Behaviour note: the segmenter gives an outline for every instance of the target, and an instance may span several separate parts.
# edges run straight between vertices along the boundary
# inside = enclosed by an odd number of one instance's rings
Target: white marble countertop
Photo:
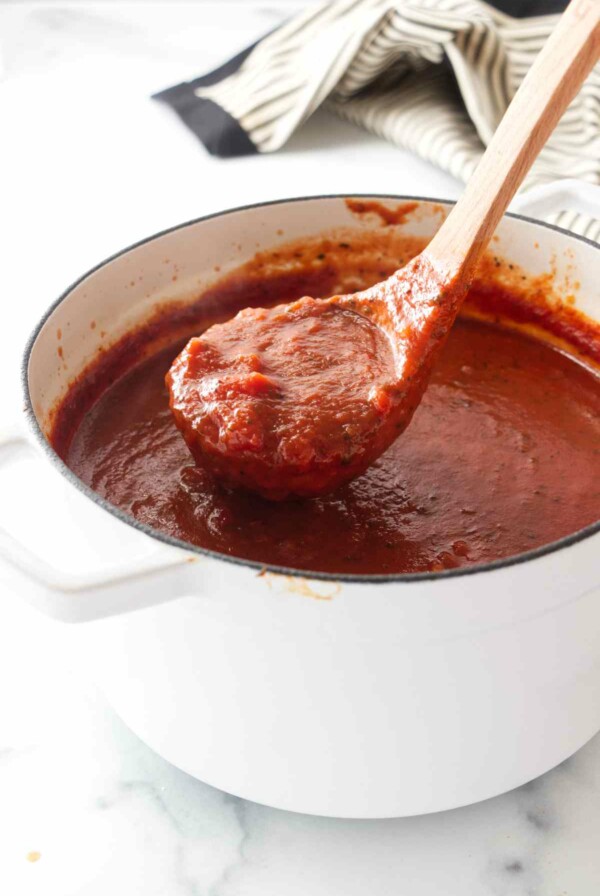
[[[46,619],[19,602],[0,569],[0,891],[7,896],[126,896],[322,896],[596,896],[600,891],[600,738],[596,738],[568,762],[526,787],[479,805],[433,816],[378,822],[333,821],[284,813],[235,799],[186,776],[155,755],[127,730],[81,671],[77,658],[77,629]],[[120,247],[173,223],[236,204],[310,192],[385,191],[455,196],[459,185],[430,166],[320,113],[277,156],[220,161],[211,158],[169,111],[147,99],[152,92],[210,69],[272,27],[295,3],[37,3],[0,5],[0,217],[4,314],[0,335],[0,426],[8,426],[19,416],[18,363],[26,333],[47,304],[81,272]],[[0,478],[0,522],[12,513],[7,487],[21,472],[8,468]],[[61,523],[41,508],[37,528]]]

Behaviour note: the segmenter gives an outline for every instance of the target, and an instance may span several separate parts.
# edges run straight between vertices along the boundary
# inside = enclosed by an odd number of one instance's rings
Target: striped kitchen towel
[[[336,0],[308,8],[211,74],[163,91],[154,97],[169,104],[214,155],[225,156],[277,151],[319,106],[433,162],[459,179],[468,180],[514,93],[558,18],[554,15],[517,19],[480,0]],[[596,67],[558,126],[527,177],[524,189],[561,178],[576,178],[600,184],[600,66]],[[554,216],[554,222],[600,242],[600,221],[564,210]]]

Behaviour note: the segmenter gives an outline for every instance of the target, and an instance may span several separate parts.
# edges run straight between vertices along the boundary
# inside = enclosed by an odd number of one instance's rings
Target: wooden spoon
[[[364,471],[407,426],[424,393],[431,370],[471,282],[477,264],[512,197],[558,121],[600,55],[600,0],[572,0],[523,82],[459,201],[425,251],[385,281],[360,293],[319,300],[307,298],[271,309],[248,309],[190,341],[167,374],[171,409],[196,461],[229,484],[246,487],[272,499],[323,494]]]

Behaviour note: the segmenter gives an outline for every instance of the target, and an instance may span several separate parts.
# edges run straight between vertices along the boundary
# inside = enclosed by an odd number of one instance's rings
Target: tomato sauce
[[[296,302],[273,309],[245,309],[226,324],[213,326],[202,336],[190,340],[167,374],[171,410],[195,460],[229,485],[251,489],[273,500],[291,496],[313,496],[329,491],[369,465],[366,447],[378,436],[383,413],[381,406],[394,365],[390,344],[383,331],[363,315],[341,306],[305,297]]]
[[[524,290],[540,286],[497,280],[491,262],[473,287],[465,315],[457,321],[435,367],[427,391],[406,432],[362,475],[323,497],[275,502],[219,485],[200,462],[195,464],[170,412],[165,374],[190,337],[248,304],[257,307],[291,301],[308,292],[323,295],[363,288],[387,275],[420,248],[392,238],[375,237],[350,251],[350,241],[323,241],[261,257],[207,292],[197,304],[162,314],[108,352],[77,381],[56,413],[51,441],[73,471],[104,498],[147,525],[189,543],[267,565],[345,574],[380,574],[434,571],[475,565],[524,552],[581,529],[600,517],[600,380],[591,363],[600,356],[600,331],[566,307],[538,313],[535,301],[526,320]],[[330,377],[331,397],[359,366],[350,356],[342,357]],[[249,357],[238,372],[243,389],[267,389]],[[247,421],[240,438],[269,439],[272,420]],[[558,349],[569,343],[590,365],[582,364]],[[127,339],[134,340],[140,363],[127,362]],[[291,451],[303,451],[301,433]],[[342,330],[357,323],[343,320]],[[511,319],[512,307],[521,330]],[[543,331],[547,341],[533,337]],[[300,323],[299,341],[306,338]]]

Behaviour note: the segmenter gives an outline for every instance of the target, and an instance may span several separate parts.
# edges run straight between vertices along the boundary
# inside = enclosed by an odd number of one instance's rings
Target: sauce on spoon
[[[425,259],[421,256],[383,283],[357,294],[317,300],[308,297],[270,309],[245,309],[226,324],[216,325],[188,343],[167,374],[172,412],[194,458],[228,484],[246,487],[274,500],[291,494],[307,497],[325,493],[363,472],[407,426],[421,398],[439,342],[445,336],[459,306],[462,293],[444,293],[433,271],[424,272]]]

